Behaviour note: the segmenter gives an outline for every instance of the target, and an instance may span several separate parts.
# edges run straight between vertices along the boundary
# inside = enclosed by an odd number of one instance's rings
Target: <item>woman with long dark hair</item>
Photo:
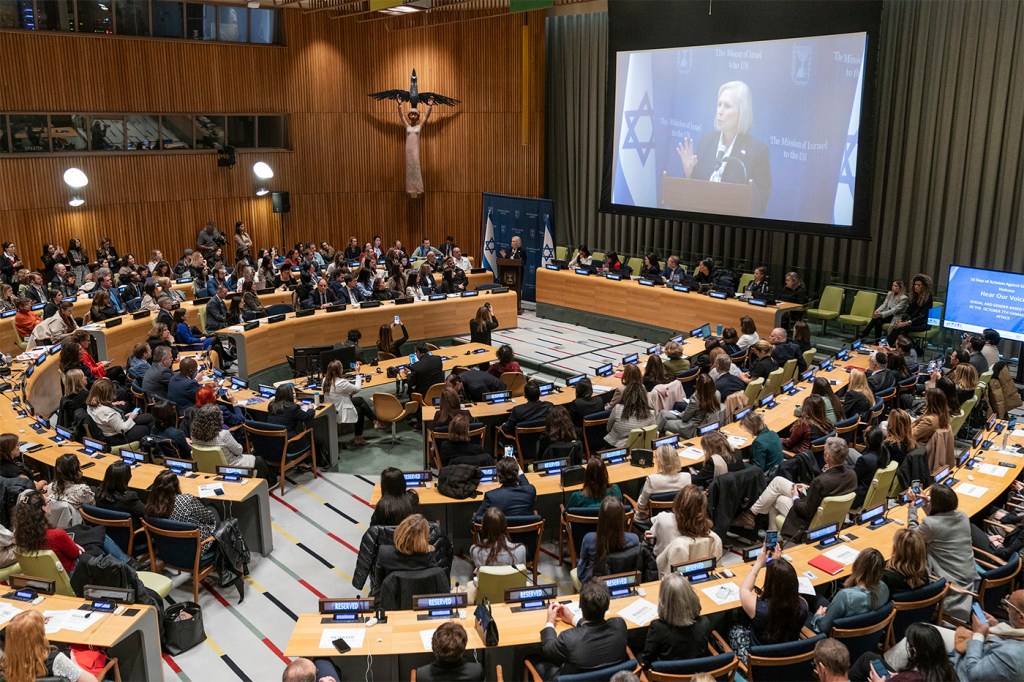
[[[648,394],[641,383],[635,383],[623,387],[621,402],[613,407],[607,423],[608,430],[605,441],[614,447],[620,448],[626,446],[630,432],[634,429],[646,427],[656,423],[655,414],[649,403]]]
[[[308,422],[315,416],[315,410],[308,410],[295,403],[295,397],[294,386],[290,384],[283,384],[277,387],[274,398],[268,403],[268,422],[286,427],[289,437],[293,437],[303,430]],[[295,447],[304,447],[303,443],[298,442],[291,444]]]
[[[489,302],[479,307],[473,320],[470,321],[470,334],[472,343],[478,343],[486,345],[491,345],[491,332],[499,326],[499,322],[493,313]]]
[[[908,627],[905,634],[906,652],[906,663],[899,666],[892,677],[882,678],[871,668],[867,672],[869,682],[907,682],[945,682],[958,679],[958,674],[948,658],[945,641],[938,628],[926,623],[916,622]]]
[[[688,485],[680,489],[673,500],[671,511],[662,512],[654,517],[651,529],[644,536],[654,540],[654,552],[658,560],[659,571],[662,576],[669,574],[671,565],[695,559],[713,556],[719,559],[723,556],[723,547],[721,539],[713,530],[713,524],[707,512],[707,497],[702,489],[694,485]]]
[[[651,354],[647,359],[643,375],[643,382],[644,388],[648,391],[652,391],[658,385],[669,383],[674,377],[670,376],[659,354]]]
[[[103,508],[132,514],[137,525],[146,514],[146,509],[137,492],[128,488],[133,474],[131,467],[123,461],[117,461],[108,466],[96,497],[96,505]]]
[[[735,626],[730,633],[730,640],[733,649],[741,660],[746,661],[750,646],[789,642],[797,639],[806,621],[808,612],[807,604],[799,594],[797,574],[793,567],[781,554],[781,548],[777,546],[773,549],[763,548],[739,589],[742,610],[751,619],[749,627]],[[758,575],[767,566],[763,588],[759,596],[754,589]],[[772,555],[772,562],[767,564],[768,554]]]
[[[606,465],[599,457],[592,457],[587,461],[582,489],[573,493],[570,498],[566,508],[593,507],[601,505],[603,500],[607,495],[622,500],[622,495],[618,485],[610,483]]]
[[[194,524],[200,528],[200,542],[212,535],[220,520],[215,510],[206,506],[196,496],[181,493],[178,477],[169,470],[163,470],[156,478],[150,488],[146,506],[146,515]]]
[[[500,509],[491,507],[484,512],[481,523],[481,529],[477,540],[470,549],[470,556],[476,570],[483,566],[505,566],[526,564],[526,547],[522,544],[512,542],[508,534],[507,520],[504,514]]]
[[[804,400],[799,418],[792,426],[788,437],[782,438],[783,447],[795,452],[809,449],[811,442],[828,434],[834,429],[833,424],[829,422],[826,414],[824,400],[819,396],[811,394]]]
[[[882,581],[885,570],[885,559],[877,549],[868,548],[860,552],[853,564],[851,574],[846,580],[843,588],[838,591],[830,603],[819,608],[812,618],[810,625],[816,632],[831,633],[832,627],[836,619],[868,613],[877,609],[889,602],[890,598],[888,586]]]
[[[577,433],[571,417],[568,411],[564,406],[556,405],[549,410],[546,418],[545,431],[541,435],[537,443],[536,458],[542,460],[562,456],[572,451],[571,444],[577,440]]]
[[[95,495],[93,489],[85,483],[78,457],[72,453],[65,453],[57,458],[54,467],[54,477],[48,491],[51,499],[67,502],[80,511],[82,504],[95,504]]]
[[[386,352],[396,357],[401,355],[401,346],[408,340],[409,335],[404,323],[400,322],[397,325],[393,323],[390,325],[385,324],[380,326],[376,345],[379,352]],[[394,328],[400,328],[402,332],[402,338],[395,340]]]
[[[714,381],[706,374],[699,374],[695,382],[694,392],[681,415],[671,410],[664,410],[657,414],[657,422],[660,432],[677,433],[687,438],[693,437],[698,434],[700,426],[718,419],[720,415],[722,406],[720,397],[715,387]]]
[[[928,321],[929,313],[933,305],[933,287],[931,278],[923,273],[913,276],[908,308],[900,320],[894,317],[887,335],[887,341],[890,346],[894,346],[898,336],[905,335],[909,337],[912,332],[924,332],[929,328]]]
[[[53,528],[49,525],[50,504],[43,494],[37,491],[30,491],[22,496],[14,507],[12,514],[14,535],[16,547],[22,551],[34,551],[49,550],[54,552],[68,575],[72,573],[79,558],[85,551],[83,547],[75,543],[65,530]]]
[[[371,526],[375,525],[396,526],[405,518],[414,512],[418,507],[418,496],[415,490],[407,488],[403,472],[395,467],[388,467],[381,472],[381,496],[376,505],[370,521]]]
[[[635,547],[640,543],[637,534],[625,531],[625,511],[621,500],[615,497],[607,496],[601,501],[596,531],[585,534],[581,543],[576,575],[581,585],[594,576],[606,575],[611,572],[607,564],[608,555]]]
[[[701,436],[700,442],[705,458],[698,472],[693,478],[693,484],[702,488],[707,488],[713,479],[724,474],[743,470],[745,463],[742,456],[735,451],[729,442],[726,434],[720,431],[710,431]]]

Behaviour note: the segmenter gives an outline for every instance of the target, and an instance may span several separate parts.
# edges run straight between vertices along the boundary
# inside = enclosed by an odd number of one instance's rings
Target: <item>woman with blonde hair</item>
[[[711,625],[707,618],[701,615],[700,600],[687,579],[677,573],[671,573],[662,579],[659,592],[658,618],[651,622],[647,635],[642,659],[645,666],[660,660],[686,660],[707,656],[707,648],[711,635]]]
[[[979,382],[979,376],[976,368],[972,365],[968,363],[960,363],[951,371],[949,377],[955,387],[958,400],[961,405],[973,396]]]
[[[89,416],[99,428],[104,438],[114,446],[139,441],[144,437],[150,435],[150,427],[153,422],[153,416],[149,414],[140,414],[138,407],[126,415],[121,413],[114,403],[117,399],[117,394],[111,379],[101,378],[94,382],[86,400],[86,408]]]
[[[919,588],[930,582],[928,567],[928,553],[925,535],[919,530],[900,528],[895,533],[892,540],[892,554],[886,563],[882,581],[888,586],[891,596]]]
[[[26,610],[14,616],[6,627],[5,634],[4,656],[0,661],[0,668],[7,682],[32,682],[41,677],[59,677],[72,682],[96,682],[97,678],[77,665],[74,660],[59,650],[52,648],[46,636],[44,618],[40,611]]]
[[[913,434],[912,422],[909,414],[901,409],[894,409],[890,412],[887,422],[887,434],[882,446],[887,453],[889,461],[896,461],[898,465],[902,464],[908,452],[917,447],[917,441]]]
[[[499,322],[493,313],[489,302],[484,305],[479,307],[473,320],[470,321],[470,329],[471,343],[478,343],[490,346],[491,342],[491,332],[499,326]]]
[[[741,471],[745,465],[742,457],[735,452],[724,433],[716,430],[708,432],[701,436],[700,442],[701,448],[704,452],[705,458],[698,473],[693,479],[693,484],[706,489],[711,481],[715,478],[729,472]]]
[[[847,391],[843,399],[843,411],[848,418],[870,411],[875,402],[875,397],[867,381],[865,372],[860,369],[853,369],[850,373],[850,379]]]
[[[678,342],[670,341],[664,345],[663,350],[664,354],[668,359],[664,361],[664,365],[669,372],[674,375],[690,369],[690,361],[684,357],[683,348]]]
[[[649,475],[646,479],[638,499],[635,513],[634,522],[640,524],[647,524],[650,520],[650,502],[652,494],[675,492],[691,484],[691,475],[681,470],[679,457],[674,446],[665,444],[658,447],[654,454],[654,462],[657,472]]]
[[[388,574],[398,571],[414,571],[433,567],[437,565],[433,547],[429,544],[430,525],[422,514],[417,513],[407,516],[394,531],[394,544],[380,546],[374,571],[375,578],[373,582],[374,597],[379,596],[379,590]]]
[[[695,485],[689,485],[682,488],[675,497],[671,511],[661,512],[654,517],[651,529],[644,536],[655,541],[654,551],[661,576],[668,574],[672,565],[690,560],[714,556],[720,560],[724,551],[720,537],[713,530],[713,524],[708,515],[707,498],[703,490]]]
[[[750,366],[748,375],[754,379],[761,378],[767,381],[770,374],[779,369],[779,365],[772,356],[774,346],[766,340],[759,340],[749,348]]]

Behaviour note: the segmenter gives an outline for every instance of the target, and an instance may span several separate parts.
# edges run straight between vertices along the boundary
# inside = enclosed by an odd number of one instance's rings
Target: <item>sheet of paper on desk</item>
[[[10,620],[17,614],[22,612],[23,610],[12,604],[4,603],[0,603],[0,625],[7,623]]]
[[[1015,429],[1012,431],[1012,435],[1018,437],[1024,437],[1024,429]]]
[[[809,578],[802,576],[798,576],[798,593],[810,596],[815,596],[816,594],[814,587]]]
[[[425,651],[432,651],[432,637],[437,628],[427,630],[420,630],[420,635],[422,644]]]
[[[983,463],[978,466],[977,470],[982,473],[989,475],[1001,477],[1006,475],[1011,470],[1007,467]]]
[[[83,632],[101,620],[106,614],[92,611],[70,610],[48,610],[44,612],[45,626],[45,633],[51,634],[61,630],[69,630],[77,632]]]
[[[979,498],[983,496],[988,490],[988,488],[964,482],[958,485],[955,489],[958,494],[965,495],[972,497]]]
[[[679,456],[685,459],[696,461],[704,458],[704,452],[700,448],[694,447],[689,447],[678,452]]]
[[[859,550],[853,548],[845,545],[843,545],[823,553],[826,556],[841,564],[848,565],[853,563],[859,554]]]
[[[746,443],[748,439],[744,437],[732,435],[728,435],[728,443],[734,447],[742,447]]]
[[[224,331],[234,332],[235,333],[240,333],[244,332],[244,327],[241,325],[233,325],[225,328]]]
[[[215,497],[220,496],[224,494],[223,486],[219,483],[212,484],[198,485],[199,498]]]
[[[638,598],[620,611],[618,615],[638,626],[645,625],[658,616],[658,605],[644,598]]]
[[[702,591],[718,605],[723,605],[732,602],[739,602],[739,587],[734,583],[729,582],[719,585],[714,585],[703,588]]]
[[[359,649],[363,647],[364,639],[366,631],[365,628],[326,628],[322,631],[319,648],[324,649],[335,649],[333,642],[338,639],[344,639],[347,644],[353,649]]]
[[[1003,454],[1014,457],[1020,457],[1024,456],[1021,452],[1016,449],[1016,446],[1010,445],[1009,444],[1005,447],[1000,447],[994,448],[994,451]]]
[[[606,386],[599,384],[595,384],[593,387],[593,394],[601,394],[613,390],[612,387]]]

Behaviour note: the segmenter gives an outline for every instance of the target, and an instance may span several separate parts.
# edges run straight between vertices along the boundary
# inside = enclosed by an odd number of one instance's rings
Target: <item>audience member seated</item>
[[[979,376],[975,368],[970,364],[964,364],[957,365],[949,374],[949,378],[953,383],[955,388],[958,407],[971,398],[974,394],[979,381]],[[951,408],[951,415],[959,412],[959,408],[954,412]]]
[[[798,345],[802,353],[806,352],[814,347],[811,340],[810,330],[808,325],[804,320],[799,320],[793,326],[793,342]]]
[[[724,474],[743,470],[745,465],[743,459],[732,447],[726,435],[720,431],[710,431],[700,437],[700,444],[705,456],[698,473],[693,477],[693,484],[702,488],[707,488],[713,479]]]
[[[73,658],[74,654],[69,655],[63,651],[52,647],[45,633],[44,617],[42,611],[26,610],[16,614],[7,625],[5,632],[4,656],[0,661],[0,669],[5,679],[11,682],[27,682],[44,677],[60,678],[69,682],[97,682],[97,678],[82,668]]]
[[[627,627],[625,621],[617,616],[606,620],[606,613],[610,604],[610,594],[604,585],[596,581],[588,581],[581,586],[579,604],[581,615],[576,618],[567,606],[554,602],[548,607],[545,626],[541,631],[541,639],[543,660],[534,663],[543,680],[553,680],[560,675],[567,675],[616,665],[627,660]],[[555,623],[557,619],[573,627],[556,635]]]
[[[621,500],[615,497],[607,496],[601,502],[597,522],[596,531],[586,533],[582,539],[577,566],[577,576],[581,584],[587,581],[593,576],[598,577],[618,572],[617,567],[609,565],[608,560],[612,554],[639,546],[639,538],[635,533],[625,532],[625,511]]]
[[[603,411],[606,407],[602,396],[593,394],[593,385],[589,378],[585,377],[577,382],[574,387],[575,396],[574,400],[566,405],[574,425],[580,434],[582,433],[583,419],[587,416]]]
[[[789,359],[794,359],[797,361],[798,373],[804,372],[807,368],[807,364],[803,357],[803,352],[798,344],[793,342],[788,341],[787,331],[779,326],[778,328],[773,329],[769,340],[773,347],[772,356],[779,367],[783,367]]]
[[[877,351],[869,354],[869,370],[868,383],[873,393],[877,394],[882,393],[897,385],[897,379],[894,373],[888,369],[888,357],[886,353],[881,351]]]
[[[433,547],[429,542],[430,525],[421,514],[415,513],[408,516],[399,524],[394,533],[394,544],[385,544],[379,548],[374,569],[373,596],[378,598],[380,588],[388,574],[398,571],[413,571],[433,567],[437,565]]]
[[[354,423],[354,438],[353,443],[357,446],[363,446],[369,444],[363,437],[365,421],[368,419],[377,426],[381,426],[367,400],[361,396],[355,395],[361,388],[354,382],[346,378],[342,364],[339,360],[333,360],[327,366],[323,382],[324,397],[325,401],[334,404],[336,409],[336,419],[338,424],[345,424]]]
[[[646,667],[657,661],[673,661],[693,659],[707,656],[712,629],[708,618],[701,615],[701,603],[689,581],[677,573],[672,573],[662,578],[659,593],[658,618],[651,622],[646,637],[642,660]]]
[[[82,359],[81,347],[77,342],[72,339],[64,343],[59,356],[60,369],[66,376],[69,372],[76,371],[80,371],[85,379],[87,385],[90,386],[94,383],[95,378],[92,372],[85,364]]]
[[[173,344],[173,339],[169,327],[162,323],[157,323],[151,329],[147,337],[146,342],[150,347],[152,352],[156,352],[157,348],[162,347],[168,348],[171,354],[172,359],[177,360],[179,350]]]
[[[925,500],[923,507],[926,514],[924,521],[918,521],[918,509],[914,503],[918,496],[911,488],[906,492],[910,501],[907,527],[913,530],[921,526],[928,534],[928,564],[930,572],[949,581],[951,586],[944,603],[945,612],[963,623],[970,617],[971,595],[954,589],[953,585],[966,590],[975,591],[979,577],[972,547],[972,531],[969,517],[963,512],[958,510],[958,494],[949,487],[944,485],[932,485],[926,494],[921,495]]]
[[[792,426],[790,430],[790,436],[781,440],[783,447],[793,452],[798,452],[809,449],[812,441],[822,437],[833,431],[833,424],[826,418],[825,401],[819,396],[813,394],[804,399],[799,418]]]
[[[592,257],[591,252],[586,245],[581,244],[576,251],[573,257],[567,264],[569,269],[574,269],[578,267],[589,267],[592,263]]]
[[[749,316],[744,316],[740,318],[740,330],[742,333],[738,338],[736,344],[739,350],[746,350],[760,341],[754,321]]]
[[[500,346],[497,352],[497,361],[489,367],[487,371],[494,376],[498,377],[507,372],[514,372],[521,373],[522,370],[519,364],[515,359],[514,351],[508,344]]]
[[[84,373],[79,369],[71,369],[64,373],[64,395],[61,399],[58,410],[57,425],[74,430],[76,429],[76,414],[78,410],[86,410],[87,406],[88,389]]]
[[[853,508],[857,509],[863,505],[868,489],[878,470],[889,465],[887,454],[882,445],[885,435],[879,427],[870,427],[864,436],[865,445],[863,450],[853,463],[853,469],[857,477],[857,485]]]
[[[217,286],[215,291],[210,291],[211,297],[206,306],[206,317],[205,328],[208,333],[212,333],[220,330],[227,326],[228,311],[225,301],[228,291],[225,285],[221,284]]]
[[[613,409],[622,399],[623,392],[628,385],[635,384],[643,384],[643,374],[638,365],[634,364],[624,365],[620,378],[620,386],[614,389],[606,405],[607,409]]]
[[[945,394],[938,388],[930,388],[925,391],[925,403],[923,411],[918,418],[914,420],[912,434],[918,445],[925,445],[939,429],[950,429],[950,412]]]
[[[723,400],[727,399],[732,394],[745,391],[747,384],[738,374],[732,371],[735,366],[727,353],[721,352],[715,357],[714,364],[714,370],[717,374],[717,378],[713,377],[715,388]]]
[[[395,526],[418,509],[419,501],[417,492],[413,489],[408,489],[402,471],[394,467],[388,467],[381,472],[381,496],[376,505],[370,520],[370,526]]]
[[[656,255],[653,253],[649,253],[644,256],[640,273],[636,273],[640,276],[647,278],[653,278],[660,277],[662,270]]]
[[[150,359],[153,354],[148,344],[144,343],[137,343],[127,361],[126,372],[129,377],[132,381],[140,386],[146,374],[151,367]]]
[[[699,374],[696,379],[694,392],[682,414],[673,410],[666,410],[658,413],[656,422],[660,433],[677,433],[687,439],[697,435],[701,426],[720,419],[722,406],[720,397],[711,378],[705,374]]]
[[[788,272],[785,278],[785,286],[780,293],[778,298],[781,302],[794,303],[800,305],[808,305],[809,296],[805,286],[801,279],[796,272]]]
[[[657,469],[657,473],[650,474],[646,478],[637,501],[637,507],[635,511],[634,523],[645,525],[651,523],[650,508],[651,495],[678,491],[691,484],[691,474],[680,470],[680,462],[675,447],[668,445],[661,445],[654,451],[654,464]]]
[[[28,339],[35,327],[41,323],[42,319],[31,310],[32,302],[29,298],[21,298],[17,300],[17,312],[14,319],[14,324],[19,335],[24,339]]]
[[[205,337],[197,333],[198,329],[193,329],[186,321],[187,310],[184,308],[179,308],[172,313],[172,318],[174,325],[174,335],[175,343],[190,346],[189,350],[209,350],[212,346],[214,339],[213,337]]]
[[[708,515],[706,494],[697,486],[689,485],[682,488],[673,499],[672,511],[664,511],[654,517],[651,529],[645,533],[645,538],[653,541],[660,576],[669,575],[672,565],[709,557],[722,558],[723,546],[720,538],[713,530],[713,524]]]
[[[20,478],[32,481],[36,489],[42,491],[46,490],[47,480],[34,480],[34,473],[26,464],[21,456],[19,448],[19,439],[16,434],[5,433],[0,435],[0,477],[7,478]]]
[[[679,265],[679,261],[678,257],[674,255],[670,255],[667,260],[664,270],[661,272],[661,276],[668,285],[683,283],[687,278],[685,271]]]
[[[95,505],[95,495],[93,489],[84,482],[80,463],[76,454],[66,453],[57,458],[53,471],[53,480],[48,489],[49,499],[68,503],[80,512],[83,504]]]
[[[502,566],[523,565],[527,560],[526,546],[522,544],[512,542],[508,534],[507,518],[501,510],[495,507],[490,507],[484,512],[481,522],[481,529],[478,540],[470,549],[470,557],[474,566],[474,576],[479,568],[486,566]],[[476,586],[475,577],[471,585]],[[470,597],[471,602],[476,601]]]
[[[773,350],[772,344],[763,340],[759,340],[750,347],[750,368],[748,373],[753,379],[760,378],[766,381],[771,373],[780,367],[772,356]]]
[[[167,393],[168,400],[174,404],[178,410],[179,414],[183,414],[185,410],[194,405],[196,396],[200,387],[195,378],[198,373],[198,365],[194,357],[185,357],[179,364],[179,370],[171,376],[168,384]]]
[[[141,527],[141,520],[145,517],[146,509],[137,492],[128,488],[133,474],[131,467],[123,461],[116,461],[109,465],[106,470],[98,492],[95,498],[95,504],[102,508],[131,514],[137,527]]]
[[[759,468],[770,477],[783,460],[783,449],[781,440],[777,433],[766,427],[762,414],[752,410],[740,420],[740,425],[753,439],[750,445],[750,463]]]
[[[478,402],[483,400],[484,393],[499,391],[504,391],[506,387],[499,378],[488,372],[477,369],[455,368],[453,372],[463,385],[462,392],[471,402]]]
[[[182,494],[178,477],[168,469],[158,474],[149,491],[146,508],[147,516],[169,519],[197,525],[200,532],[200,542],[212,535],[219,522],[219,516],[214,509],[203,504],[200,499],[190,494]]]
[[[545,430],[537,441],[536,459],[550,459],[560,457],[570,457],[572,465],[578,463],[580,445],[576,431],[566,408],[560,405],[555,405],[548,412],[546,419]],[[523,455],[528,456],[529,452]]]
[[[501,431],[510,437],[514,434],[516,425],[546,419],[548,413],[552,406],[549,402],[541,401],[539,384],[535,380],[531,380],[526,383],[524,391],[525,403],[517,405],[510,410],[508,418],[501,427]],[[519,453],[522,458],[527,459],[534,453]]]
[[[928,623],[916,622],[909,625],[903,640],[888,649],[884,659],[874,652],[864,653],[850,671],[849,679],[864,682],[885,682],[886,680],[898,682],[943,682],[947,680],[965,680],[977,678],[959,677],[948,656],[942,630]],[[880,676],[870,665],[880,659],[890,671],[887,677]],[[890,665],[887,659],[895,661],[897,665]]]
[[[446,438],[440,441],[440,454],[442,467],[460,464],[465,464],[480,467],[494,466],[494,462],[491,456],[484,451],[479,443],[470,439],[469,430],[469,421],[465,416],[458,414],[452,420]]]
[[[785,522],[780,533],[787,539],[795,538],[803,533],[825,497],[848,494],[856,489],[856,476],[853,471],[845,466],[850,448],[844,439],[834,436],[826,441],[824,452],[824,469],[809,485],[796,484],[778,475],[771,481],[757,501],[752,506],[750,511],[755,514],[768,514],[769,529],[776,530],[776,514],[784,516]]]
[[[141,414],[138,408],[125,415],[118,408],[124,406],[114,404],[117,399],[116,389],[110,379],[104,378],[95,380],[91,388],[86,402],[88,415],[98,427],[104,440],[114,445],[126,444],[140,440],[149,433],[153,418],[151,414]]]
[[[847,419],[856,415],[860,416],[869,413],[875,402],[875,397],[868,383],[865,373],[859,369],[853,369],[850,373],[850,380],[845,394],[843,398],[843,411]],[[865,421],[863,416],[860,421]]]
[[[820,606],[811,619],[811,627],[817,632],[829,634],[836,619],[865,614],[880,608],[890,600],[889,588],[882,580],[885,568],[885,559],[876,548],[867,548],[859,553],[852,566],[851,574],[844,583],[844,588],[838,591],[830,603]]]
[[[663,352],[667,358],[664,362],[665,367],[671,374],[675,375],[690,369],[690,360],[684,357],[683,348],[680,344],[674,341],[670,341],[663,347]]]
[[[185,459],[192,459],[191,446],[187,437],[183,430],[178,428],[179,416],[176,406],[168,401],[159,401],[150,408],[150,415],[153,420],[152,430],[149,435],[161,442],[160,444],[161,452],[167,455]]]
[[[258,477],[268,479],[277,479],[271,473],[268,466],[262,457],[244,453],[244,448],[225,427],[221,410],[215,405],[206,405],[199,408],[192,422],[190,431],[192,445],[203,447],[219,447],[224,455],[226,461],[229,466],[253,468]]]
[[[819,376],[813,380],[811,394],[819,396],[823,399],[826,419],[831,424],[838,422],[846,417],[842,402],[833,390],[827,378]],[[802,411],[802,405],[797,405],[795,412],[796,416],[800,416]]]
[[[168,385],[173,374],[171,367],[173,360],[171,349],[166,346],[159,346],[152,351],[152,365],[144,376],[141,384],[143,392],[152,397],[166,400]]]
[[[833,639],[824,639],[816,643],[813,653],[813,671],[818,682],[849,682],[850,660],[849,650],[841,641]]]
[[[641,383],[627,385],[623,387],[622,398],[621,402],[613,407],[608,419],[608,432],[604,440],[613,447],[621,448],[627,445],[629,435],[632,430],[652,425],[656,423],[655,413],[650,406],[647,392]]]
[[[468,419],[471,419],[470,411],[462,409],[459,394],[456,389],[449,385],[442,390],[440,397],[440,402],[435,413],[435,417],[433,423],[433,428],[438,429],[447,428],[456,416],[461,415]],[[460,377],[454,380],[449,376],[449,383],[461,384]]]
[[[644,388],[648,391],[652,391],[658,385],[665,384],[674,379],[674,377],[669,375],[661,359],[660,355],[653,354],[648,357],[646,362],[642,381]]]
[[[474,520],[479,520],[488,509],[493,507],[502,511],[506,517],[533,515],[537,496],[536,489],[522,472],[515,458],[504,457],[499,459],[496,466],[496,477],[499,487],[486,492],[480,506],[474,515]]]
[[[290,384],[283,384],[276,389],[275,396],[267,405],[267,422],[286,428],[289,438],[293,437],[305,429],[308,423],[315,415],[315,411],[303,408],[295,402],[294,386]],[[297,441],[291,445],[296,448],[305,446],[301,441]]]
[[[109,553],[112,558],[123,563],[129,562],[129,557],[122,552],[113,541],[107,538],[104,529],[77,525],[69,529],[76,535],[74,540],[66,530],[52,527],[49,522],[51,514],[50,502],[41,491],[29,491],[20,496],[12,511],[14,544],[21,551],[53,551],[69,576],[73,573],[79,558],[86,554],[90,556],[102,556]]]
[[[781,546],[777,545],[774,549],[765,548],[758,554],[753,566],[739,587],[740,601],[742,610],[750,620],[749,626],[738,625],[733,627],[729,636],[731,648],[743,662],[747,661],[750,646],[755,646],[790,642],[799,638],[808,616],[808,605],[799,594],[797,574],[790,562],[783,558]],[[767,566],[763,586],[759,594],[755,589],[758,575],[765,566],[770,553],[772,560]]]
[[[931,581],[928,570],[928,551],[925,533],[918,529],[898,528],[893,537],[891,547],[892,551],[884,572],[882,578],[892,597],[922,587]]]
[[[904,280],[894,280],[882,303],[872,312],[872,320],[862,332],[860,336],[861,339],[874,339],[873,343],[877,345],[881,339],[883,323],[891,323],[894,319],[901,319],[907,309],[909,302],[906,292]]]
[[[622,494],[617,484],[610,483],[607,468],[603,460],[598,457],[591,457],[586,464],[584,481],[581,489],[572,493],[566,506],[566,510],[591,507],[599,507],[606,496],[612,496],[620,500],[622,499]]]
[[[887,339],[890,346],[894,345],[897,337],[901,334],[909,335],[915,332],[923,332],[929,330],[928,317],[933,304],[932,293],[933,289],[930,277],[919,273],[912,278],[912,290],[909,295],[909,304],[905,314],[899,319],[894,318],[887,335]]]
[[[445,382],[443,362],[440,356],[431,354],[425,344],[421,343],[415,347],[418,360],[407,367],[406,371],[410,397],[414,392],[424,396],[432,385]]]
[[[483,682],[485,678],[483,666],[477,661],[467,661],[464,657],[467,640],[467,634],[463,626],[456,622],[450,621],[442,624],[434,631],[431,641],[431,648],[436,660],[432,664],[419,667],[415,670],[417,681],[428,682],[436,682],[456,680],[471,682]]]

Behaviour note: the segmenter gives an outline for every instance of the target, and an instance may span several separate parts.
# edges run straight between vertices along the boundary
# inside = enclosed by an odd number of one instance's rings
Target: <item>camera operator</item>
[[[196,241],[196,246],[203,256],[208,259],[211,254],[218,248],[223,246],[226,242],[225,236],[217,230],[215,222],[211,220],[205,226],[198,234]]]

